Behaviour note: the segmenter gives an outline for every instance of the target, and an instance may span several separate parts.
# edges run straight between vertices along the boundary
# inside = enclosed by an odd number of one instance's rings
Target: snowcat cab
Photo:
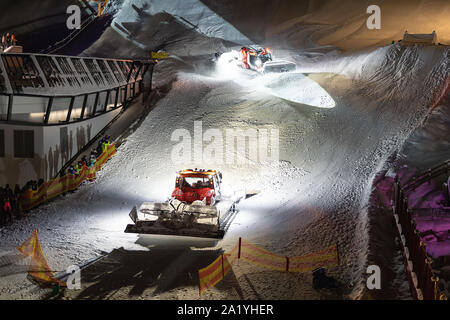
[[[221,193],[220,190],[220,186],[222,174],[213,170],[198,170],[186,169],[188,170],[178,171],[176,179],[175,188],[172,193],[172,198],[186,203],[191,204],[195,201],[201,201],[208,205],[215,205],[216,201],[220,200]]]
[[[268,48],[262,49],[264,48],[242,47],[240,53],[241,51],[241,60],[244,68],[249,69],[253,69],[258,71],[262,71],[264,64],[269,61],[272,61],[272,56],[270,51]]]
[[[248,69],[254,70],[262,73],[275,72],[287,72],[296,70],[296,65],[291,62],[283,60],[273,60],[272,51],[268,48],[264,48],[256,46],[252,47],[243,47],[240,49],[239,56],[240,63],[243,68]]]
[[[144,202],[138,210],[135,205],[129,215],[134,224],[128,224],[124,232],[128,233],[171,235],[210,238],[222,238],[236,213],[235,204],[245,197],[245,193],[234,192],[230,195],[223,195],[220,187],[223,175],[215,170],[188,169],[177,172],[175,187],[169,200],[162,203]]]

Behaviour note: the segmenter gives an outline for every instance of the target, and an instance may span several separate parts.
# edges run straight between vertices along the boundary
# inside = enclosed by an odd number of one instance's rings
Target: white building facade
[[[29,180],[50,179],[56,176],[61,168],[74,156],[109,123],[114,119],[127,104],[141,93],[144,87],[143,80],[145,72],[153,72],[153,61],[138,61],[31,54],[0,54],[0,185],[6,184],[23,186]]]

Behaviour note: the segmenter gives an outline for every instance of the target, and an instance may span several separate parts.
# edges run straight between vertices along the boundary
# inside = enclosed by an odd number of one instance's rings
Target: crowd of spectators
[[[110,136],[104,136],[98,143],[97,147],[92,149],[90,153],[89,158],[85,155],[74,165],[71,165],[68,169],[68,173],[77,176],[80,174],[84,166],[88,167],[89,168],[94,166],[98,157],[107,149],[111,142],[110,141]]]
[[[33,180],[28,181],[22,189],[18,184],[16,185],[13,191],[8,184],[4,188],[0,187],[0,202],[1,206],[0,211],[0,228],[9,224],[11,224],[16,220],[22,218],[22,212],[19,200],[20,194],[30,189],[34,191],[38,190],[40,186],[45,182],[42,178],[37,181]],[[110,136],[104,136],[99,142],[96,148],[92,149],[90,153],[89,160],[85,154],[75,166],[71,165],[68,170],[69,173],[75,176],[79,175],[84,166],[89,167],[94,166],[98,157],[107,149],[110,144]]]

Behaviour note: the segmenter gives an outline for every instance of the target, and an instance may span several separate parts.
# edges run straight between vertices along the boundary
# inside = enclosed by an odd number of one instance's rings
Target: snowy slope
[[[240,211],[223,241],[208,244],[229,250],[239,236],[280,254],[295,255],[317,250],[337,241],[341,249],[342,266],[333,271],[340,280],[355,285],[343,295],[354,299],[362,296],[362,283],[368,251],[368,224],[366,207],[373,178],[393,152],[400,149],[406,138],[423,121],[436,94],[448,78],[449,49],[389,46],[346,55],[320,55],[310,58],[298,50],[279,50],[284,56],[297,62],[299,73],[267,76],[235,72],[225,75],[212,64],[206,55],[226,48],[228,42],[246,41],[245,35],[210,3],[202,2],[191,10],[192,1],[136,1],[114,2],[118,9],[114,29],[110,29],[84,54],[132,57],[147,54],[147,49],[164,45],[172,58],[157,65],[153,85],[160,86],[173,82],[171,89],[119,150],[117,154],[103,169],[94,183],[83,185],[80,190],[33,210],[26,219],[1,231],[0,251],[11,252],[37,227],[50,265],[57,270],[64,270],[69,264],[82,262],[119,247],[129,250],[146,250],[137,235],[123,234],[131,207],[143,201],[163,201],[170,195],[176,171],[183,167],[213,167],[222,171],[227,189],[258,189],[261,193],[242,202],[239,206]],[[171,138],[176,129],[186,129],[193,135],[195,121],[202,121],[203,129],[279,129],[280,163],[254,162],[241,166],[195,161],[178,164],[173,162],[171,156],[175,143]],[[303,298],[318,297],[311,290],[310,282],[300,277],[294,294],[283,276],[272,274],[274,284],[261,290],[263,296]],[[34,297],[25,290],[27,282],[24,274],[0,278],[0,298],[15,296],[25,298]],[[149,237],[146,247],[162,247],[172,240]],[[322,7],[322,1],[316,1],[305,9],[310,13]],[[192,299],[198,297],[198,288],[183,288]],[[284,26],[277,31],[290,30],[295,39],[296,31]],[[227,298],[226,293],[215,292],[217,298]]]
[[[349,0],[343,2],[339,0],[316,0],[298,1],[268,0],[226,1],[204,0],[176,0],[172,1],[156,0],[115,0],[115,6],[118,11],[114,21],[120,26],[140,20],[143,13],[154,16],[163,13],[171,14],[177,22],[204,35],[242,44],[246,44],[254,42],[282,48],[308,48],[320,46],[335,46],[348,51],[352,51],[386,45],[401,39],[405,30],[411,33],[431,33],[434,29],[437,33],[439,42],[446,44],[450,43],[450,27],[448,20],[450,5],[447,0],[416,0],[384,1],[373,3],[369,1]],[[381,7],[381,29],[370,30],[366,26],[366,22],[370,15],[366,12],[368,7],[375,4]],[[134,43],[144,49],[146,44],[138,41]],[[121,28],[114,27],[115,31],[125,36]]]
[[[361,279],[367,253],[367,222],[365,208],[372,179],[390,154],[399,148],[413,129],[420,124],[432,102],[434,91],[426,88],[438,88],[448,76],[448,50],[410,48],[401,50],[394,45],[369,53],[339,58],[308,65],[308,72],[320,72],[308,75],[332,97],[337,105],[330,110],[292,102],[232,81],[213,78],[214,70],[201,74],[175,59],[159,64],[155,82],[167,81],[167,70],[177,71],[177,77],[168,95],[158,102],[155,108],[100,173],[96,182],[85,185],[78,191],[32,211],[27,219],[2,231],[1,250],[8,251],[27,238],[34,228],[38,228],[50,265],[60,270],[72,263],[79,263],[120,246],[130,250],[144,249],[135,243],[137,236],[123,233],[131,206],[145,200],[163,201],[170,195],[175,171],[184,166],[172,163],[171,152],[175,143],[170,139],[175,129],[185,128],[193,134],[194,121],[203,121],[203,130],[210,128],[276,128],[280,130],[280,164],[254,163],[245,166],[215,165],[222,173],[229,189],[259,189],[261,193],[240,203],[240,211],[225,238],[217,245],[228,249],[240,235],[266,248],[284,254],[299,254],[316,250],[337,241],[341,244],[343,265],[339,269],[338,276],[343,280],[357,284]],[[184,164],[199,167],[211,167],[210,163],[197,162]],[[362,287],[356,286],[350,296],[357,297],[362,293]],[[11,290],[10,285],[2,283],[2,297]],[[288,294],[280,288],[280,296]]]

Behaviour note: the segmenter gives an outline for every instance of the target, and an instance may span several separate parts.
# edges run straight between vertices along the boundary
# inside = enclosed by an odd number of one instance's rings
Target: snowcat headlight
[[[259,58],[255,63],[257,67],[261,67],[262,66],[262,62]]]

